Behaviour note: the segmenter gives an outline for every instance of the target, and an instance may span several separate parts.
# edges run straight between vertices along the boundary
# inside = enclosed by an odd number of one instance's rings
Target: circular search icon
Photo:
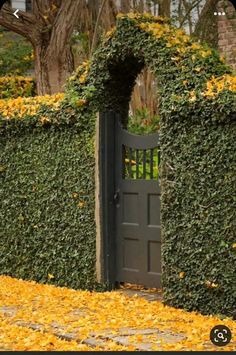
[[[232,338],[232,334],[230,329],[227,326],[223,325],[218,325],[214,327],[213,327],[210,333],[210,339],[213,344],[217,346],[226,346],[230,342]]]

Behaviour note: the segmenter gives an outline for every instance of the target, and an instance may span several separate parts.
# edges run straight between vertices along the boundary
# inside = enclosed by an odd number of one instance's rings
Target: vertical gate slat
[[[143,179],[146,179],[146,150],[143,150]]]
[[[136,179],[139,179],[139,151],[137,148],[136,153]]]
[[[126,149],[124,145],[122,145],[122,179],[125,179],[126,177],[126,165],[125,161],[126,157]]]
[[[128,174],[130,179],[132,179],[132,148],[128,148],[128,157],[129,161],[128,166]]]
[[[154,154],[153,153],[154,149],[151,149],[150,152],[150,179],[153,179],[153,164]]]

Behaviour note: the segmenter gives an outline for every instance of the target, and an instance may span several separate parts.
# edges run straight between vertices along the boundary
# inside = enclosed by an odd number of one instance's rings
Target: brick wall
[[[226,59],[226,61],[236,69],[236,12],[232,4],[228,1],[223,0],[218,2],[218,11],[227,13],[226,15],[220,16],[218,14],[218,23],[219,43],[219,49]]]

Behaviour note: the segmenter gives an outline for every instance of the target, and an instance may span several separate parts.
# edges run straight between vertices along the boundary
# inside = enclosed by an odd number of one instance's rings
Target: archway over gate
[[[96,111],[102,112],[111,110],[120,114],[125,121],[128,105],[136,77],[145,65],[149,67],[157,77],[160,98],[161,130],[160,136],[161,144],[161,192],[162,262],[162,282],[165,302],[171,305],[208,313],[224,313],[231,314],[235,307],[235,297],[232,285],[235,284],[234,266],[236,259],[234,248],[235,236],[235,186],[234,182],[235,168],[233,153],[235,145],[236,121],[235,77],[232,73],[232,69],[226,65],[216,52],[196,42],[179,29],[172,27],[167,20],[147,15],[130,14],[117,16],[117,25],[106,37],[103,43],[94,55],[90,63],[85,63],[79,67],[68,88],[73,97],[86,100],[88,116]],[[102,273],[102,279],[110,281],[107,277],[107,264]],[[100,251],[99,256],[104,260],[104,255]],[[103,148],[100,144],[98,151]],[[104,227],[99,225],[98,230]]]

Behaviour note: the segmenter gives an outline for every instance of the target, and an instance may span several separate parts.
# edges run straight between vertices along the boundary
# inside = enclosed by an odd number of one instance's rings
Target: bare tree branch
[[[194,31],[194,35],[200,39],[202,41],[208,42],[210,44],[214,47],[217,48],[218,44],[218,37],[217,20],[217,16],[214,16],[214,11],[218,10],[217,9],[217,6],[218,0],[207,0],[202,10]]]
[[[33,14],[28,13],[20,11],[18,12],[19,18],[18,20],[13,14],[12,8],[10,6],[6,5],[2,8],[2,9],[0,13],[0,25],[25,37],[31,41],[32,39],[32,35],[35,31],[35,27],[37,20]]]
[[[185,11],[188,15],[187,16],[189,28],[189,33],[192,34],[193,30],[193,24],[192,20],[191,11],[189,13],[189,7],[190,5],[188,1],[184,0],[183,1],[183,3]]]
[[[182,27],[183,26],[185,22],[188,18],[191,13],[192,10],[200,4],[202,0],[197,0],[193,2],[191,6],[189,6],[188,10],[185,14],[180,22],[179,28],[180,27]]]
[[[90,55],[92,54],[94,49],[96,45],[98,30],[99,23],[102,15],[103,10],[107,0],[103,0],[103,1],[99,10],[98,17],[97,15],[97,20],[95,26],[93,38],[91,48]]]

